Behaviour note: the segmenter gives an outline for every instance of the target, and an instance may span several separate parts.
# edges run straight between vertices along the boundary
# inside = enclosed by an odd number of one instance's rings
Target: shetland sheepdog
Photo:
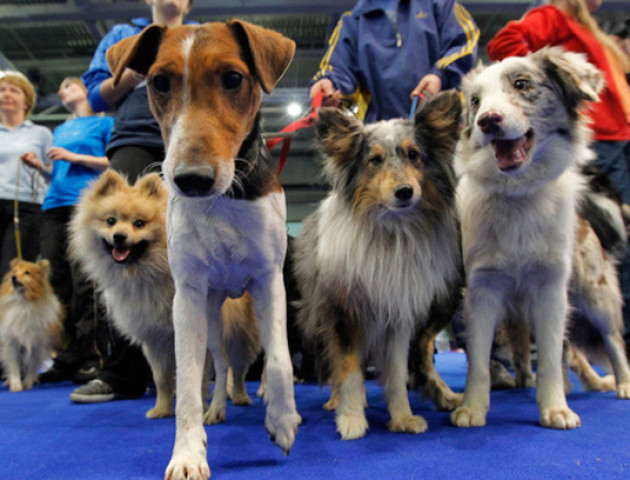
[[[298,320],[306,339],[313,339],[314,347],[320,349],[335,395],[337,429],[343,440],[363,437],[368,427],[365,415],[365,389],[362,369],[368,356],[380,373],[391,418],[390,431],[420,433],[427,429],[427,421],[411,412],[407,391],[409,346],[413,338],[419,357],[411,360],[422,372],[423,388],[440,404],[456,406],[460,400],[439,377],[432,362],[433,338],[450,318],[451,311],[440,316],[430,313],[455,309],[461,278],[460,236],[455,206],[455,177],[452,163],[461,114],[461,103],[457,92],[447,91],[422,104],[413,119],[395,119],[364,126],[351,115],[339,109],[320,109],[316,129],[317,140],[324,157],[324,172],[332,187],[328,196],[304,222],[302,232],[296,240],[295,271],[301,298]]]
[[[9,390],[15,392],[31,389],[37,377],[38,370],[44,360],[50,356],[54,349],[61,347],[64,310],[48,281],[49,261],[44,259],[34,263],[16,259],[11,260],[10,267],[0,286],[0,357]]]

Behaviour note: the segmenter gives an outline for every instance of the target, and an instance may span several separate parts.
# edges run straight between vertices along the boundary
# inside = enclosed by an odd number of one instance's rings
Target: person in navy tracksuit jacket
[[[320,91],[324,96],[324,106],[338,106],[342,96],[354,95],[366,123],[409,115],[413,96],[421,94],[435,95],[442,90],[458,87],[463,75],[473,67],[476,59],[479,31],[473,19],[463,6],[453,0],[360,0],[352,10],[343,14],[329,40],[329,48],[309,86],[311,99]]]

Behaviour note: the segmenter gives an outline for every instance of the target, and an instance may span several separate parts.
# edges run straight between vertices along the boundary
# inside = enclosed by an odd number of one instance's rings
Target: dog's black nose
[[[183,194],[187,196],[204,196],[209,194],[215,182],[215,172],[213,168],[209,166],[197,167],[193,167],[177,166],[174,171],[174,182]]]
[[[395,196],[398,200],[403,201],[407,201],[411,199],[414,193],[413,188],[409,185],[400,185],[395,188],[394,193]]]
[[[127,239],[127,235],[123,233],[115,233],[113,236],[114,243],[117,244],[124,244]]]
[[[484,113],[478,118],[477,124],[483,133],[488,134],[496,133],[501,130],[500,126],[503,121],[503,115],[497,111],[491,110]]]

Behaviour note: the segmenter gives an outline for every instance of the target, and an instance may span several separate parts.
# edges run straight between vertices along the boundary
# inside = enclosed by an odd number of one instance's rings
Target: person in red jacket
[[[602,0],[546,0],[546,4],[528,11],[520,20],[510,22],[496,34],[486,47],[490,60],[500,60],[509,56],[523,56],[547,46],[561,46],[570,51],[585,54],[588,60],[603,73],[606,87],[600,94],[600,100],[592,104],[587,113],[590,117],[594,140],[592,147],[597,156],[594,162],[595,166],[605,173],[619,190],[624,202],[630,205],[630,89],[623,73],[628,70],[628,59],[612,39],[601,30],[590,13],[601,5]],[[624,299],[624,316],[626,327],[626,346],[630,329],[630,254],[624,262],[620,269],[620,278]]]

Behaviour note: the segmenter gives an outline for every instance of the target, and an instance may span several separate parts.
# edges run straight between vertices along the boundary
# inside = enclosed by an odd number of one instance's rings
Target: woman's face
[[[87,95],[85,89],[81,87],[81,86],[74,82],[64,82],[60,87],[58,93],[63,104],[67,108],[70,106],[86,99]]]
[[[25,115],[27,108],[26,97],[24,91],[19,87],[5,81],[0,81],[0,112],[4,114],[14,114],[20,112]]]
[[[147,3],[155,8],[164,15],[168,17],[172,17],[182,15],[186,15],[190,8],[189,0],[147,0]]]

